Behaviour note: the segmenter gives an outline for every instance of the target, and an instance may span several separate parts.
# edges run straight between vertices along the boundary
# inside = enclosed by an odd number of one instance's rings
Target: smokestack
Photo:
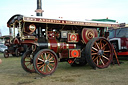
[[[43,16],[43,14],[41,14],[45,11],[42,10],[42,0],[37,0],[37,9],[35,10],[36,14],[36,16]]]

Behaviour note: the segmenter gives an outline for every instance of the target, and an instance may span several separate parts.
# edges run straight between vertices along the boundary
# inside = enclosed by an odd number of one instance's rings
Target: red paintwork
[[[49,39],[49,41],[48,41],[50,46],[49,49],[54,50],[54,52],[58,53],[62,51],[63,50],[67,49],[71,49],[75,48],[75,44],[70,44],[62,43],[58,43],[56,39]]]
[[[61,54],[60,52],[59,55],[60,59],[64,58],[68,58],[69,54],[68,56],[68,50],[62,50]]]
[[[128,49],[128,38],[126,37],[117,37],[116,34],[118,29],[114,31],[114,38],[120,38],[121,40],[121,47],[124,46],[126,46]],[[122,29],[126,29],[128,28],[124,28]]]
[[[69,58],[76,58],[81,56],[80,53],[80,49],[70,49],[69,52]]]
[[[117,52],[117,55],[128,55],[128,52]]]
[[[78,33],[68,33],[68,42],[78,42],[79,41],[79,37]]]
[[[56,52],[57,54],[58,50],[57,41],[54,39],[50,39],[49,41],[50,45],[49,49],[54,50],[54,52]]]
[[[22,41],[22,44],[31,44],[29,43],[34,44],[35,42],[35,40],[26,40]]]
[[[119,38],[121,40],[120,44],[121,42],[120,48],[121,46],[120,52],[117,52],[117,55],[128,55],[128,37],[125,37],[121,36],[123,37],[119,37],[115,34],[118,34],[119,31],[118,30],[126,29],[126,31],[125,31],[126,33],[128,28],[127,27],[125,28],[126,27],[122,28],[111,30],[113,31],[113,35],[114,35],[111,39],[115,38]],[[127,47],[125,49],[121,48],[123,47]],[[119,43],[118,42],[118,44],[119,44]],[[121,51],[122,51],[122,52],[121,53]],[[124,53],[124,51],[125,51],[125,52]]]
[[[56,33],[52,31],[48,31],[48,38],[51,39],[55,39],[56,38],[55,34]]]
[[[82,31],[82,38],[85,44],[91,39],[98,36],[98,33],[96,29],[90,29],[84,28]]]
[[[13,42],[13,44],[20,44],[20,42],[16,37]]]
[[[122,47],[126,46],[128,49],[128,38],[120,38],[121,40],[121,47],[124,46]]]

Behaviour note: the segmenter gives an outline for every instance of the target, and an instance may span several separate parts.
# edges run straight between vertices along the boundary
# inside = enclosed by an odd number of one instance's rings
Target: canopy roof
[[[37,17],[36,15],[36,17],[32,16],[27,17],[29,16],[25,16],[17,14],[17,15],[12,16],[7,23],[8,28],[9,27],[13,25],[12,24],[17,22],[20,21],[26,22],[39,23],[55,24],[72,25],[83,26],[100,27],[118,27],[126,25],[123,23],[124,24],[114,23],[106,22],[92,21],[77,21],[65,20],[53,19],[49,19],[41,17]]]
[[[8,38],[6,39],[13,37],[10,35],[4,35],[6,36],[1,36],[0,39],[6,38],[4,39]]]

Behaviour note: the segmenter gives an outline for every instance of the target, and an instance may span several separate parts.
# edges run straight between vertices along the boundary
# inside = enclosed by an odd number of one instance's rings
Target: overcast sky
[[[44,10],[43,17],[48,18],[52,18],[56,19],[59,17],[63,17],[63,19],[73,20],[77,20],[94,19],[102,19],[107,17],[110,19],[116,20],[117,22],[122,23],[128,23],[128,5],[128,0],[42,0],[42,9]],[[28,15],[36,15],[35,11],[37,7],[37,0],[0,0],[0,30],[2,31],[2,35],[8,35],[8,29],[6,25],[6,24],[10,17],[16,14]]]

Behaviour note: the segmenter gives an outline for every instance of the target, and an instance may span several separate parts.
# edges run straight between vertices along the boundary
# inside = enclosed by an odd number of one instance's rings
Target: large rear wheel
[[[37,73],[38,73],[43,76],[51,75],[56,69],[58,64],[58,60],[57,56],[54,51],[47,49],[42,49],[44,50],[40,50],[34,57],[34,67]]]
[[[86,59],[89,65],[90,65],[94,68],[97,68],[95,67],[100,68],[105,68],[109,66],[112,61],[113,55],[112,47],[109,41],[104,38],[100,37],[102,38],[94,38],[89,41],[86,46],[86,52],[85,50],[86,54]]]

